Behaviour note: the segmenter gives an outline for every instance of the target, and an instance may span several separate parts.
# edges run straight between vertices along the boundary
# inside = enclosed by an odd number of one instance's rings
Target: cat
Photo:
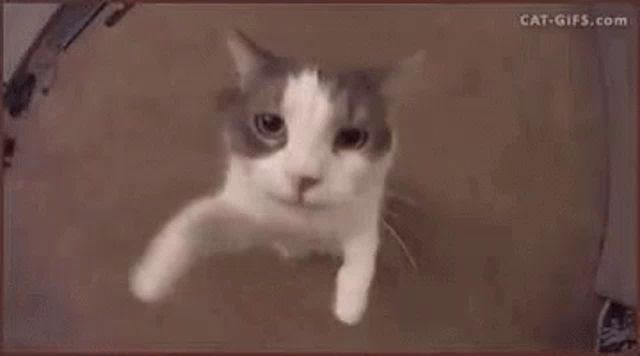
[[[356,325],[362,318],[367,306],[369,290],[374,276],[380,239],[380,222],[387,178],[393,163],[398,141],[391,117],[402,100],[402,90],[422,66],[424,51],[389,65],[359,69],[332,70],[288,57],[276,55],[260,46],[240,31],[232,30],[226,33],[226,42],[237,73],[237,86],[224,91],[220,98],[220,112],[224,115],[223,134],[227,155],[227,169],[223,186],[214,193],[191,201],[169,221],[152,240],[142,258],[131,271],[130,287],[134,296],[146,303],[159,302],[172,291],[177,281],[197,259],[210,253],[238,252],[257,245],[270,245],[285,258],[302,257],[312,251],[323,251],[343,257],[338,271],[332,310],[335,317],[345,325]]]

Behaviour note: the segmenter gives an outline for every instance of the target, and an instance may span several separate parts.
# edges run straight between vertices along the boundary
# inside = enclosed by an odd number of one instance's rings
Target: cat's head
[[[278,56],[261,47],[236,30],[227,33],[227,42],[238,76],[238,86],[225,92],[223,110],[226,114],[225,135],[234,164],[240,167],[251,186],[267,196],[285,203],[312,207],[345,203],[383,185],[392,158],[395,137],[390,112],[393,104],[397,104],[403,86],[408,78],[415,75],[422,65],[422,52],[391,65],[378,67],[333,71],[290,58]]]

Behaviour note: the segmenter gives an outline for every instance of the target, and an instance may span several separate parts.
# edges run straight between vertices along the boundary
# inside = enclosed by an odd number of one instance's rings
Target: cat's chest
[[[289,212],[279,215],[272,210],[272,215],[267,219],[268,223],[273,225],[281,233],[271,234],[270,243],[283,247],[292,255],[305,255],[311,251],[333,254],[338,254],[340,250],[341,240],[346,236],[344,226],[344,222],[340,221],[332,214],[309,214],[305,212],[298,214],[294,212]]]
[[[287,229],[307,239],[337,239],[346,226],[345,215],[348,212],[330,211],[323,211],[305,210],[301,208],[280,207],[270,209],[264,214],[265,221],[274,223],[283,226]]]
[[[343,204],[327,207],[305,207],[286,204],[269,198],[250,189],[243,189],[239,195],[236,190],[231,194],[225,192],[224,198],[238,210],[254,218],[257,223],[269,230],[274,227],[279,231],[283,231],[299,240],[320,240],[324,241],[335,240],[340,240],[348,236],[353,229],[373,216],[370,206],[362,206],[355,203],[351,204]]]

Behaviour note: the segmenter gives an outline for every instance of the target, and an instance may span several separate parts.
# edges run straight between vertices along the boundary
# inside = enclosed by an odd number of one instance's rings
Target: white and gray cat
[[[420,70],[424,55],[420,52],[392,65],[352,70],[330,70],[273,54],[259,46],[240,32],[230,31],[227,35],[227,43],[239,78],[237,87],[226,91],[224,97],[224,139],[229,153],[225,184],[215,194],[197,199],[188,204],[160,230],[131,274],[130,285],[133,295],[145,302],[156,302],[168,295],[179,278],[200,257],[208,253],[235,252],[259,245],[273,246],[283,257],[299,256],[308,251],[319,250],[342,255],[342,264],[337,274],[333,314],[343,323],[354,325],[361,320],[367,305],[368,293],[374,274],[380,238],[380,222],[387,176],[392,164],[397,139],[393,130],[392,110],[402,98],[399,90]]]

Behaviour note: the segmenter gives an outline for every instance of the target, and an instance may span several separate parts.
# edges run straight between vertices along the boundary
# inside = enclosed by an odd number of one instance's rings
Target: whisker
[[[387,197],[391,199],[395,200],[408,206],[414,208],[418,207],[418,204],[413,200],[407,197],[402,195],[395,192],[390,189],[388,189],[386,193]]]
[[[413,269],[417,271],[418,267],[414,257],[411,254],[407,246],[397,231],[382,217],[382,222],[384,226],[390,233],[398,243],[400,246]]]
[[[393,210],[388,207],[385,207],[383,211],[383,215],[385,215],[389,216],[393,218],[397,218],[401,215],[399,213]]]

